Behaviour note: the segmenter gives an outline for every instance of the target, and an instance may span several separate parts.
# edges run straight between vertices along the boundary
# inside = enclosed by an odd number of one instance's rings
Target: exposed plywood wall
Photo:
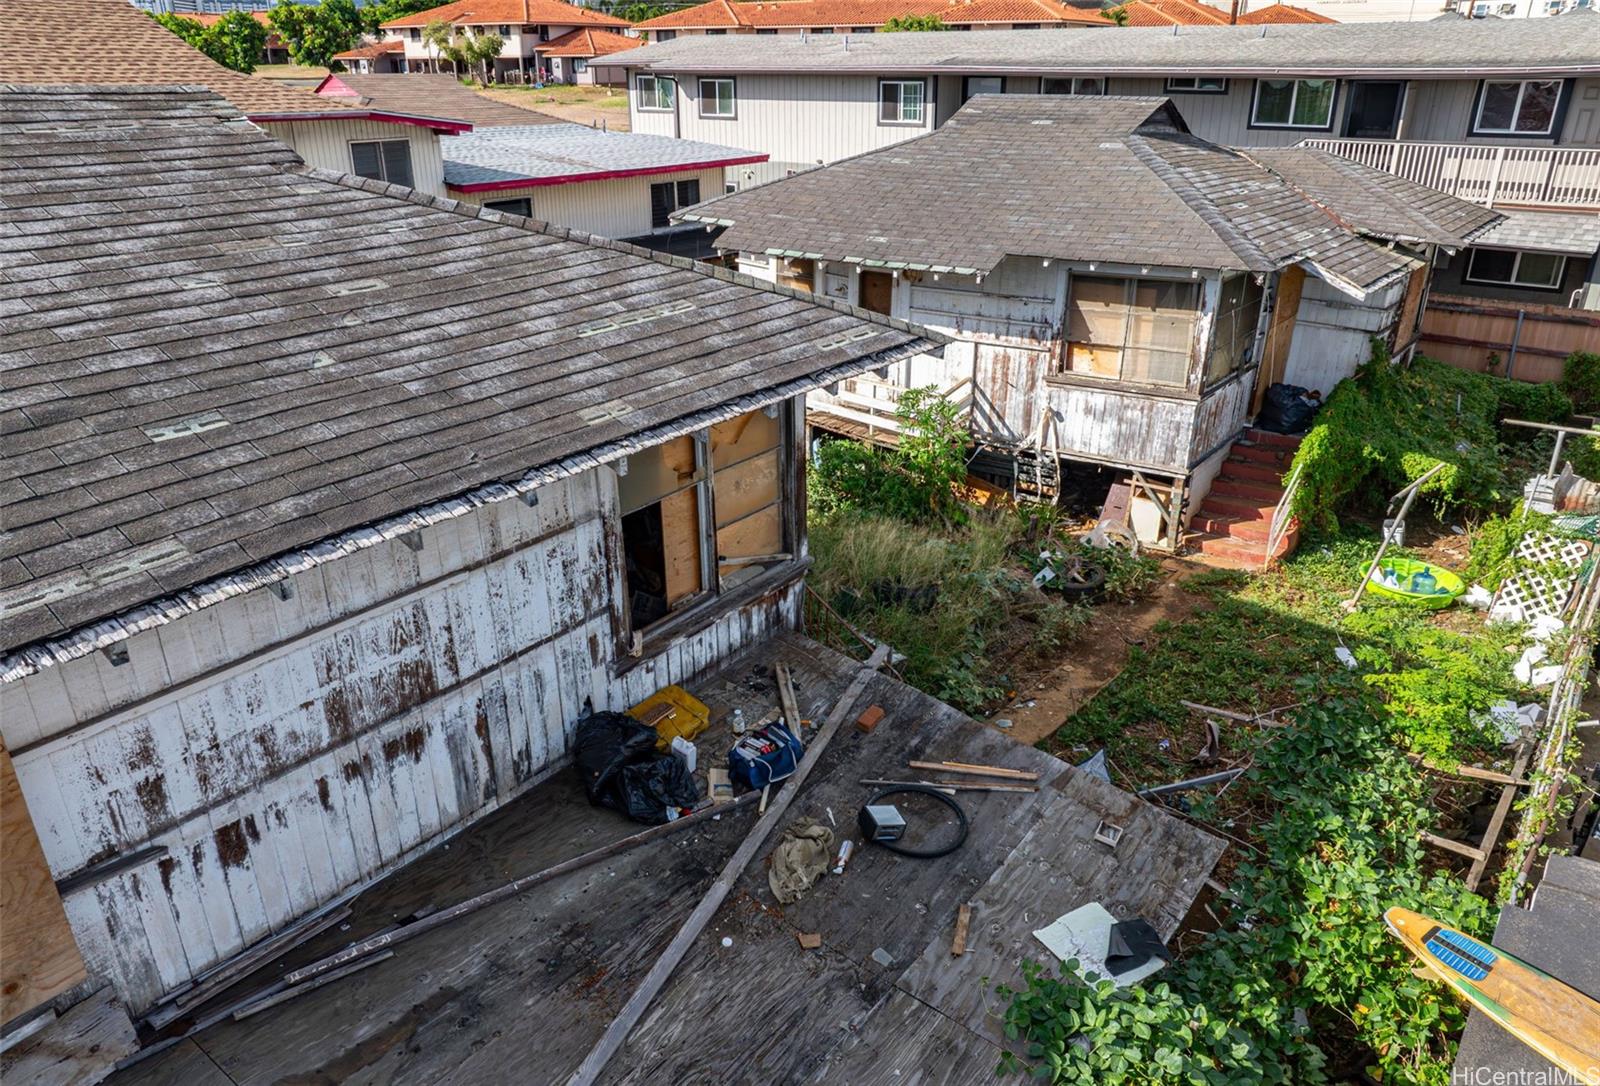
[[[34,737],[16,753],[16,767],[55,877],[151,844],[167,846],[167,857],[70,894],[65,909],[91,968],[112,978],[129,1008],[140,1012],[162,994],[304,914],[397,867],[515,795],[566,760],[579,713],[632,705],[665,683],[686,681],[774,626],[797,620],[794,590],[724,616],[619,676],[615,652],[616,490],[610,469],[599,469],[538,490],[538,505],[504,501],[425,530],[419,552],[399,541],[349,555],[298,575],[289,601],[259,590],[130,641],[130,662],[115,669],[98,653],[71,671],[49,668],[7,693],[24,711],[6,716],[5,732]],[[95,712],[116,690],[119,708]]]
[[[31,818],[8,751],[0,745],[0,1023],[8,1022],[86,978],[86,973]]]

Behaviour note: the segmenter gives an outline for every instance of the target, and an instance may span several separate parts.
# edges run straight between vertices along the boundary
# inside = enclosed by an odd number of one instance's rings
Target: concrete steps
[[[1239,568],[1260,569],[1267,563],[1267,543],[1275,510],[1284,493],[1282,482],[1300,439],[1250,428],[1234,446],[1191,523],[1191,545],[1215,564]],[[1274,549],[1272,559],[1281,559],[1291,552],[1298,541],[1299,524],[1292,521]]]

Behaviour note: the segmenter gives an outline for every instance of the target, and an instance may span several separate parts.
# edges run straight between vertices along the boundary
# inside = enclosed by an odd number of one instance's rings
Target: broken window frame
[[[1216,311],[1212,324],[1202,385],[1208,388],[1250,367],[1255,361],[1255,353],[1265,296],[1265,285],[1256,274],[1247,272],[1223,277],[1219,285]],[[1230,289],[1242,292],[1237,302],[1229,305]],[[1226,363],[1221,370],[1217,368],[1220,363]]]
[[[771,569],[792,563],[797,550],[797,495],[794,476],[796,420],[791,401],[782,401],[746,414],[763,415],[776,422],[776,444],[722,465],[725,475],[768,454],[776,453],[776,482],[774,499],[718,526],[716,489],[717,470],[712,442],[712,430],[738,422],[742,415],[682,436],[694,442],[694,478],[648,501],[629,506],[622,497],[634,458],[655,454],[672,442],[665,442],[630,456],[617,481],[618,552],[615,563],[620,580],[618,617],[622,643],[635,649],[690,616],[714,607],[720,599]],[[699,588],[667,606],[666,613],[642,625],[635,625],[632,603],[633,593],[628,577],[627,545],[621,524],[624,518],[692,489],[696,495]],[[778,509],[780,549],[769,562],[722,563],[718,547],[718,532],[746,522],[774,506]]]

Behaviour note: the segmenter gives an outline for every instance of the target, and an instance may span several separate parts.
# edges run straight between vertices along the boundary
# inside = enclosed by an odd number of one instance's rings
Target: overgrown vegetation
[[[1600,410],[1600,353],[1578,351],[1571,354],[1565,359],[1560,389],[1571,401],[1575,411],[1590,413]]]
[[[268,15],[270,27],[284,42],[293,62],[298,65],[327,68],[336,64],[332,57],[358,44],[366,23],[352,0],[322,0],[315,4],[298,3],[294,0],[276,0]]]
[[[905,390],[900,396],[898,414],[902,427],[900,442],[892,450],[852,441],[827,441],[821,447],[809,473],[808,499],[811,510],[825,517],[844,512],[881,514],[917,523],[942,522],[954,525],[966,520],[967,512],[953,494],[954,487],[966,478],[966,429],[959,419],[957,406],[931,387]]]
[[[1446,991],[1411,976],[1409,956],[1383,931],[1382,910],[1400,905],[1482,935],[1491,927],[1488,902],[1428,862],[1419,835],[1437,827],[1426,778],[1407,754],[1420,753],[1440,761],[1491,756],[1499,744],[1474,717],[1502,697],[1527,696],[1511,673],[1513,629],[1485,627],[1477,613],[1419,611],[1368,596],[1352,616],[1339,607],[1360,580],[1377,542],[1374,533],[1353,531],[1307,544],[1278,570],[1258,577],[1208,570],[1183,583],[1213,605],[1135,653],[1126,670],[1045,744],[1072,761],[1100,745],[1109,752],[1116,782],[1128,789],[1194,774],[1184,759],[1201,733],[1180,699],[1244,711],[1280,710],[1288,729],[1228,728],[1227,758],[1251,767],[1219,800],[1196,799],[1192,815],[1234,837],[1242,862],[1232,873],[1222,925],[1155,983],[1117,992],[1067,969],[1059,976],[1034,966],[1007,1009],[1008,1033],[1019,1042],[1010,1066],[1030,1062],[1055,1082],[1202,1083],[1322,1082],[1365,1072],[1383,1083],[1443,1084],[1463,1015]],[[1509,570],[1509,530],[1496,527],[1475,548],[1485,569]],[[1357,661],[1350,671],[1336,657],[1342,647]]]
[[[937,14],[896,16],[888,20],[881,29],[885,32],[947,31],[949,28]]]
[[[1329,530],[1337,525],[1336,512],[1359,493],[1371,496],[1396,492],[1442,462],[1445,466],[1420,491],[1440,514],[1460,508],[1488,510],[1503,506],[1516,496],[1514,483],[1509,483],[1497,420],[1509,415],[1533,421],[1562,421],[1572,413],[1572,401],[1554,384],[1532,384],[1462,370],[1419,356],[1406,368],[1391,366],[1381,343],[1375,341],[1373,358],[1356,376],[1336,387],[1295,456],[1303,474],[1294,509],[1304,521]]]

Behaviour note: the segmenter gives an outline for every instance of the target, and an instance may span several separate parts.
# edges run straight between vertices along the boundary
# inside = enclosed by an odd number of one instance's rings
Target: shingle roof
[[[1188,133],[1175,109],[1162,98],[984,95],[975,97],[936,132],[815,170],[702,203],[681,217],[728,226],[716,243],[721,248],[940,270],[988,272],[1007,256],[1173,267],[1267,271],[1305,260],[1345,290],[1366,291],[1410,269],[1411,258],[1365,239],[1273,169]],[[1372,205],[1362,232],[1401,199],[1374,185],[1358,194]],[[1275,151],[1278,162],[1319,166],[1317,152]],[[1461,202],[1445,196],[1435,215],[1442,218]],[[1473,215],[1496,221],[1496,214],[1466,205]],[[1413,208],[1405,223],[1412,228],[1424,213]],[[1444,236],[1447,229],[1430,219],[1430,234]]]
[[[1600,215],[1593,213],[1568,213],[1529,211],[1512,209],[1504,212],[1505,220],[1475,239],[1475,243],[1484,246],[1544,251],[1589,256],[1600,250]]]
[[[1292,24],[1326,24],[1337,23],[1335,19],[1308,9],[1284,3],[1276,3],[1245,13],[1239,17],[1238,22],[1242,25]]]
[[[557,0],[457,0],[450,3],[384,22],[381,26],[386,29],[395,28],[424,27],[437,20],[459,25],[537,25],[627,27],[629,21]]]
[[[880,27],[892,18],[919,15],[936,15],[948,25],[1032,23],[1112,25],[1097,12],[1050,0],[754,0],[748,3],[729,0],[712,0],[650,19],[637,25],[642,30],[716,28],[830,28],[859,26]]]
[[[642,39],[612,32],[603,29],[583,28],[568,32],[540,46],[539,51],[541,55],[549,57],[569,57],[590,58],[608,55],[640,47],[644,44]]]
[[[0,77],[13,84],[63,84],[86,79],[132,85],[161,84],[205,84],[250,116],[330,113],[346,107],[321,101],[307,90],[227,69],[195,50],[125,0],[6,0],[4,30],[0,35]]]
[[[937,345],[909,325],[674,258],[367,180],[311,169],[203,88],[72,88],[0,89],[0,217],[4,470],[0,475],[0,647],[11,649],[147,605],[179,614],[219,578],[431,504],[573,472],[684,430]]]
[[[366,74],[339,73],[325,78],[315,90],[318,95],[336,102],[355,102],[377,110],[446,118],[464,122],[474,127],[523,126],[561,123],[558,118],[479,94],[464,85],[453,75],[420,73]]]
[[[766,162],[769,155],[698,141],[632,132],[607,132],[572,122],[532,127],[495,127],[443,140],[446,184],[454,190],[467,192],[541,184],[557,184]]]
[[[1318,25],[1117,28],[1115,33],[1084,35],[1072,30],[993,30],[978,34],[882,34],[842,36],[683,36],[627,53],[622,63],[666,73],[796,71],[886,73],[939,71],[976,74],[1066,74],[1107,75],[1170,72],[1229,75],[1364,75],[1406,78],[1476,78],[1507,73],[1600,74],[1600,18],[1577,14],[1499,22],[1476,20]]]

